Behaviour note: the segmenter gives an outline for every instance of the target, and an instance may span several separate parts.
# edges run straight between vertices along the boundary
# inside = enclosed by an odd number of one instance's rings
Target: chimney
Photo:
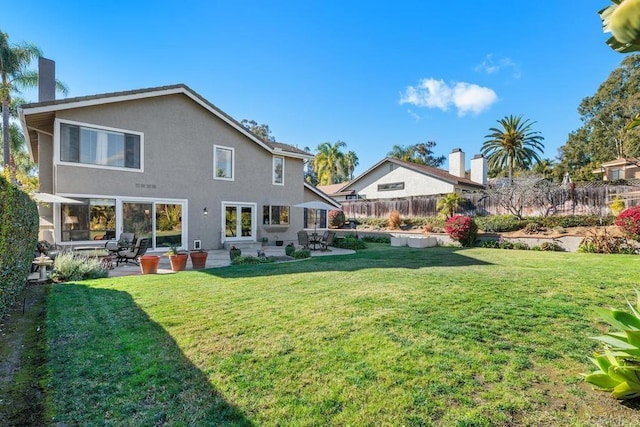
[[[487,185],[487,172],[488,168],[487,163],[487,159],[481,154],[477,154],[471,161],[471,172],[470,177],[471,181],[475,182],[482,185]]]
[[[449,156],[449,172],[450,174],[461,178],[465,178],[465,153],[458,148],[452,150]]]
[[[41,57],[38,57],[38,80],[39,102],[51,101],[55,100],[55,61]]]

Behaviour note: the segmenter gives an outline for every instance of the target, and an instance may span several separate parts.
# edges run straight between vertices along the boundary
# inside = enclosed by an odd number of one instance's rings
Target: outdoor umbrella
[[[294,205],[294,207],[298,207],[310,209],[327,210],[335,210],[340,208],[318,200],[313,200],[315,201],[310,201]],[[317,222],[317,216],[314,225],[314,234],[316,234]]]
[[[69,198],[48,193],[32,193],[31,198],[38,203],[45,203],[49,204],[53,203],[76,204],[82,204],[83,202],[73,199]]]

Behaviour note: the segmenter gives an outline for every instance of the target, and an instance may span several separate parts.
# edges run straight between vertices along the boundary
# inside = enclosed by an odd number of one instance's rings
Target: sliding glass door
[[[122,201],[121,216],[122,232],[126,232],[135,233],[137,238],[151,238],[150,248],[156,249],[161,248],[168,248],[172,245],[182,249],[185,240],[183,235],[184,231],[183,217],[184,203],[179,202]]]

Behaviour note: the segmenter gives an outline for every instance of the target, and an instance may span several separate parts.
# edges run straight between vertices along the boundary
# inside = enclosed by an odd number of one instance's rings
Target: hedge
[[[36,204],[28,195],[0,176],[0,319],[4,317],[9,309],[14,303],[26,284],[31,269],[38,238],[39,219]]]

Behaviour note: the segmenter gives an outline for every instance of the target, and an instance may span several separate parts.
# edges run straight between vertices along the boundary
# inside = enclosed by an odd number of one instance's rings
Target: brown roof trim
[[[179,84],[139,89],[99,94],[34,103],[24,104],[21,109],[25,114],[29,114],[29,110],[60,106],[63,107],[72,108],[71,104],[105,100],[106,104],[110,99],[128,97],[134,97],[138,95],[147,95],[148,97],[161,96],[186,92],[197,99],[211,109],[231,123],[241,131],[251,136],[258,144],[266,146],[275,154],[282,151],[282,154],[291,154],[312,158],[313,154],[297,148],[288,144],[278,143],[263,140],[246,128],[236,120],[185,84]],[[153,94],[158,92],[158,96]],[[119,102],[115,100],[113,102]]]

